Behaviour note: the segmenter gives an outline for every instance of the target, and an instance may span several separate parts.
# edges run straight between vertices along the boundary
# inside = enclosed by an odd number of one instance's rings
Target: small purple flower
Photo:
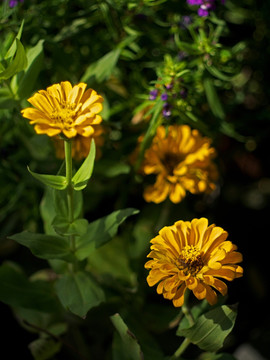
[[[187,3],[190,5],[198,5],[200,6],[198,10],[198,15],[202,17],[205,17],[209,15],[209,12],[214,10],[216,6],[215,5],[215,0],[187,0]],[[220,0],[223,5],[225,2],[225,0]]]
[[[201,5],[203,2],[203,0],[187,0],[187,3],[190,5]]]
[[[150,91],[149,96],[149,100],[155,100],[158,94],[158,90],[156,89],[154,89]]]
[[[182,18],[180,22],[180,26],[182,29],[186,29],[192,22],[192,17],[190,16],[182,16]]]
[[[168,97],[168,94],[167,93],[163,93],[162,95],[161,93],[161,100],[166,101],[167,101]]]
[[[164,117],[168,117],[167,118],[171,116],[171,105],[167,103],[165,103],[163,108],[163,112],[162,112]]]
[[[180,61],[184,59],[184,58],[188,56],[188,54],[184,51],[179,51],[178,56],[178,57]]]
[[[183,88],[182,90],[181,88],[180,95],[184,100],[187,96],[187,90]]]
[[[166,85],[165,86],[167,90],[171,90],[173,87],[173,83],[170,83]]]
[[[20,1],[14,0],[10,0],[9,3],[9,7],[12,8],[13,8],[18,5],[18,2],[22,3],[25,1],[23,0],[18,0]]]
[[[202,17],[205,17],[209,15],[209,11],[205,9],[204,10],[201,6],[198,10],[198,15]]]

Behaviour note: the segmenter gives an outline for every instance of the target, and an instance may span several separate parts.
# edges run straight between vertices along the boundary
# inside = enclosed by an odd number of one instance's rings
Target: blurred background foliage
[[[9,78],[3,78],[0,87],[0,150],[1,154],[0,181],[0,256],[2,261],[14,261],[24,268],[27,275],[47,267],[46,262],[34,258],[29,251],[9,240],[7,236],[25,229],[42,233],[43,224],[40,212],[44,189],[26,170],[26,165],[42,173],[56,173],[61,165],[61,159],[55,159],[55,148],[53,142],[45,136],[37,135],[20,114],[20,110],[28,104],[26,100],[34,92],[57,82],[68,80],[74,84],[83,81],[103,95],[105,100],[103,112],[105,139],[101,157],[96,163],[92,180],[84,192],[84,210],[87,218],[92,221],[117,209],[132,207],[140,210],[140,214],[133,216],[122,225],[119,235],[95,254],[88,267],[100,277],[110,296],[110,301],[92,310],[84,321],[72,317],[59,359],[77,358],[68,348],[69,341],[85,355],[89,350],[94,359],[107,359],[106,349],[112,340],[112,326],[108,316],[120,311],[134,333],[140,332],[146,358],[158,360],[159,346],[165,354],[173,353],[178,345],[173,322],[179,312],[146,285],[146,272],[143,267],[149,248],[149,241],[163,225],[170,225],[178,219],[190,220],[194,217],[206,217],[229,232],[231,240],[238,245],[244,256],[245,277],[229,285],[228,304],[239,302],[239,312],[235,327],[226,345],[226,351],[233,351],[242,343],[250,343],[266,358],[270,356],[268,342],[270,333],[268,305],[269,287],[268,274],[267,229],[270,206],[269,119],[269,18],[270,6],[267,2],[251,0],[227,1],[206,19],[197,17],[196,9],[176,0],[106,1],[82,1],[55,0],[44,2],[24,0],[11,9],[5,0],[0,5],[1,64],[5,67],[9,60],[6,54],[16,36],[22,42],[28,61],[28,67]],[[177,122],[188,123],[212,138],[218,153],[217,162],[221,176],[217,190],[209,195],[189,195],[179,204],[151,204],[144,201],[142,195],[146,180],[137,172],[130,160],[140,134],[147,134],[145,148],[160,121],[166,124]],[[10,309],[2,303],[5,333],[5,346],[11,354],[17,350],[29,357],[28,343],[37,338],[36,333],[27,332],[18,326]],[[161,89],[172,80],[180,82],[186,93],[180,100],[172,100],[172,114],[168,117],[155,116],[155,111],[160,105],[159,99],[149,100],[149,93],[154,89]],[[20,320],[24,316],[18,312],[14,316]],[[83,329],[83,339],[79,337],[79,329]],[[192,348],[186,357],[194,356]],[[90,350],[83,347],[86,342]]]

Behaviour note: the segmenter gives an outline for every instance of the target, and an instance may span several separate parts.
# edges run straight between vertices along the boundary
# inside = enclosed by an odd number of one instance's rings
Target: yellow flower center
[[[204,264],[203,263],[202,257],[200,252],[195,246],[191,245],[187,245],[182,251],[180,255],[176,261],[176,265],[180,271],[182,269],[185,275],[190,274],[194,276],[195,275],[200,271]]]
[[[167,171],[168,175],[171,175],[172,177],[175,167],[183,160],[183,156],[173,153],[165,153],[162,160],[161,161],[163,165]]]
[[[71,127],[73,125],[75,114],[76,116],[76,105],[75,103],[71,104],[69,104],[63,101],[60,105],[60,107],[55,109],[54,110],[51,114],[50,116],[53,121],[57,124],[61,124],[63,128],[67,129]]]

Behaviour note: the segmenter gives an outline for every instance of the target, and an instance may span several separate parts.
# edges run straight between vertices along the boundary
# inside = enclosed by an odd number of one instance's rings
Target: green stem
[[[181,344],[177,350],[175,352],[171,359],[171,360],[175,360],[179,359],[179,358],[189,345],[190,344],[190,340],[186,338]]]
[[[74,219],[74,210],[73,195],[72,176],[72,143],[69,139],[64,141],[65,147],[65,159],[66,169],[67,189],[67,193],[68,213],[68,217],[69,223],[73,223]],[[75,250],[75,238],[72,234],[70,237],[70,247],[72,252],[76,251]]]
[[[187,303],[188,303],[188,300],[189,292],[186,292],[184,305],[183,303],[182,307],[182,311],[189,323],[190,327],[195,323],[192,313],[191,313]],[[176,360],[180,358],[180,357],[189,345],[191,341],[190,340],[186,338],[175,352],[171,359],[172,360]]]

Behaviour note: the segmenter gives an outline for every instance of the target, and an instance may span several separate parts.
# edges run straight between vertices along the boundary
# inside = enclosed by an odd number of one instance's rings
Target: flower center
[[[60,105],[60,107],[55,109],[54,110],[51,114],[51,118],[54,122],[56,124],[61,124],[63,128],[69,128],[73,125],[75,114],[76,116],[76,104],[69,104],[63,101]]]
[[[166,169],[168,174],[172,176],[175,168],[183,159],[183,157],[178,154],[170,153],[165,153],[162,160],[161,160],[163,165]]]
[[[200,251],[194,246],[192,245],[187,245],[182,251],[180,255],[176,261],[176,265],[180,271],[182,269],[185,275],[190,274],[194,276],[195,275],[200,271],[204,264],[201,255]]]

